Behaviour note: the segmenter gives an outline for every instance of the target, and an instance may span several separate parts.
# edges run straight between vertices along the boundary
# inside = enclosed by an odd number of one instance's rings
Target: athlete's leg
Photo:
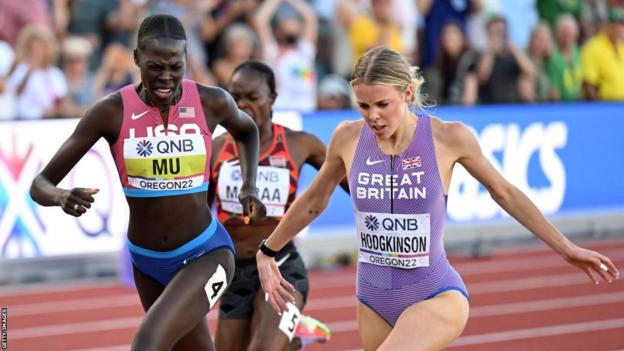
[[[146,276],[133,267],[135,283],[144,309],[146,312],[160,295],[164,289],[163,286],[152,279]],[[173,350],[187,350],[189,345],[202,345],[203,349],[210,350],[212,346],[206,342],[211,340],[210,334],[206,320],[205,319],[197,325],[196,325],[194,329],[177,342]]]
[[[246,351],[250,341],[251,319],[219,319],[218,322],[215,340],[215,347],[217,350],[236,351]]]
[[[249,346],[248,351],[283,351],[290,350],[290,343],[285,333],[278,329],[281,318],[265,300],[265,293],[261,288],[257,293],[254,302],[254,313],[252,323],[251,341]],[[298,291],[293,293],[296,300],[294,304],[302,311],[304,304],[304,299],[302,294]]]
[[[201,327],[209,310],[208,296],[204,289],[207,283],[213,276],[220,264],[225,271],[227,279],[227,284],[217,284],[218,290],[208,292],[216,297],[229,285],[233,275],[234,267],[233,253],[227,249],[219,249],[203,255],[184,266],[169,283],[147,311],[132,344],[132,350],[169,350],[187,334],[193,332],[189,337],[195,337],[202,333],[197,334],[193,328]],[[185,350],[206,350],[199,344],[197,348],[189,346]],[[206,333],[208,344],[212,348],[212,343],[206,328]],[[146,300],[150,294],[146,293]]]
[[[358,301],[357,306],[357,315],[358,327],[363,347],[365,351],[375,351],[384,341],[392,330],[391,326],[380,316],[368,306]]]
[[[215,346],[217,350],[234,351],[246,351],[249,344],[251,332],[251,321],[253,314],[253,308],[255,293],[260,288],[260,284],[257,278],[257,271],[255,259],[246,259],[244,260],[237,260],[233,279],[229,288],[225,291],[220,300],[219,320],[218,321],[215,340]]]
[[[144,311],[147,312],[148,310],[160,295],[164,289],[164,287],[156,281],[140,272],[137,268],[133,266],[133,270],[135,283]]]
[[[193,329],[178,341],[172,349],[174,351],[199,350],[214,351],[215,347],[213,344],[211,337],[207,319],[203,318]]]
[[[442,293],[433,298],[416,303],[407,308],[400,316],[391,332],[378,349],[380,351],[398,351],[402,350],[419,351],[442,350],[460,335],[464,328],[468,319],[469,305],[466,297],[456,290],[451,290]]]

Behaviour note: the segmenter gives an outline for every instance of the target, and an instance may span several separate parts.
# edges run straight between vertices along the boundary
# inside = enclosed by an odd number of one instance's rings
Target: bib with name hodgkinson
[[[359,261],[382,266],[409,269],[429,266],[430,240],[430,214],[391,214],[356,211],[356,222],[360,246],[359,253]]]

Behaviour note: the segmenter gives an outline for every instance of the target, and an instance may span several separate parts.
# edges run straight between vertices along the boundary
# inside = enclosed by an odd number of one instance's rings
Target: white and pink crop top
[[[127,197],[158,197],[182,195],[203,191],[207,191],[208,187],[212,146],[212,134],[207,126],[198,90],[195,81],[186,80],[182,81],[182,95],[178,103],[170,107],[168,124],[165,128],[158,108],[150,106],[141,100],[133,84],[120,89],[123,103],[123,122],[118,138],[111,148],[112,153],[120,178],[124,192]]]

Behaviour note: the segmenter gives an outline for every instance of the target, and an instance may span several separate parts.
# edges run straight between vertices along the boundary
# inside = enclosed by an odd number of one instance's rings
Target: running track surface
[[[471,297],[470,319],[462,335],[449,349],[457,351],[480,350],[530,351],[549,350],[581,351],[624,350],[624,283],[620,280],[595,286],[584,273],[568,265],[558,256],[542,245],[537,247],[495,251],[488,259],[474,259],[450,256],[451,261],[466,281]],[[32,288],[10,288],[0,293],[0,305],[8,308],[8,350],[67,350],[112,351],[128,350],[134,333],[143,315],[136,293],[117,284],[109,283],[74,283],[70,285]],[[327,323],[333,332],[332,340],[325,344],[308,347],[306,351],[334,350],[341,351],[361,350],[355,317],[355,268],[342,268],[336,270],[310,271],[312,291],[305,312]],[[621,271],[624,266],[624,238],[582,243],[587,247],[598,250],[611,257]],[[216,314],[214,310],[207,316],[214,329]]]

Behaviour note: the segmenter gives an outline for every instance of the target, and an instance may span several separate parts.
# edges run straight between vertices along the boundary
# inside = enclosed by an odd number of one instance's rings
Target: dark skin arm
[[[240,161],[243,178],[243,184],[239,195],[239,199],[243,207],[243,214],[250,223],[262,220],[266,213],[266,208],[257,197],[256,180],[259,149],[259,136],[257,127],[251,118],[239,109],[231,95],[221,88],[209,87],[197,84],[204,110],[207,116],[208,127],[213,131],[218,124],[222,125],[235,140]]]
[[[211,164],[210,168],[211,172],[211,182],[210,180],[207,196],[207,202],[209,207],[212,207],[215,197],[216,191],[215,184],[212,180],[212,171],[215,163],[219,155],[219,153],[224,144],[226,138],[226,134],[223,134],[213,139],[212,144],[212,149]]]
[[[110,143],[114,142],[121,126],[122,115],[121,110],[121,98],[118,93],[104,98],[95,103],[85,114],[70,137],[66,140],[40,174],[35,177],[31,186],[30,194],[34,201],[43,206],[61,206],[64,212],[77,217],[85,213],[94,200],[93,196],[99,189],[87,188],[61,189],[56,186],[69,172],[97,141],[103,136]],[[81,205],[77,209],[73,209],[75,204]]]
[[[321,167],[325,160],[326,154],[326,148],[322,141],[315,136],[306,132],[300,132],[290,131],[288,138],[296,141],[292,144],[300,145],[297,150],[304,150],[309,151],[304,162],[312,166],[318,171]],[[340,185],[346,193],[349,193],[348,181],[346,177],[341,180]]]

